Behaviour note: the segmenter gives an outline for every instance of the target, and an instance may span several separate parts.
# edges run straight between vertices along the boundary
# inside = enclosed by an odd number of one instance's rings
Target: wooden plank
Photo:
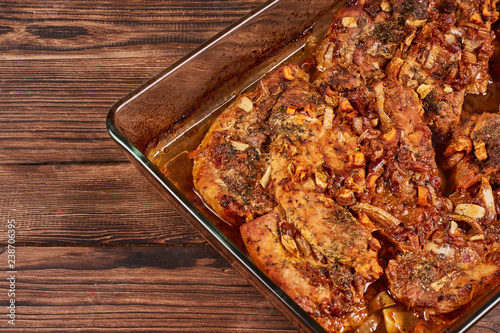
[[[15,295],[16,313],[15,330],[8,324],[5,313],[0,321],[0,331],[31,331],[35,329],[40,332],[78,330],[93,332],[110,331],[132,332],[138,331],[195,332],[296,332],[289,322],[251,286],[221,257],[210,246],[191,247],[16,247]],[[9,284],[6,278],[13,274],[7,273],[7,251],[0,247],[0,307],[4,312],[11,299],[8,295]],[[468,332],[474,333],[499,332],[496,324],[500,319],[500,308],[496,307]]]
[[[195,332],[296,332],[286,319],[235,270],[211,248],[205,247],[102,247],[98,248],[36,247],[17,247],[16,252],[16,269],[15,278],[16,330],[63,331],[80,329],[86,331],[104,331],[109,330],[125,332],[140,331]],[[1,313],[0,328],[14,332],[7,322],[6,307],[11,298],[7,295],[9,287],[5,265],[7,261],[7,253],[3,247],[0,256],[0,303]]]
[[[0,20],[1,29],[0,48],[4,59],[17,54],[16,50],[35,52],[35,54],[43,54],[49,52],[76,52],[81,56],[85,54],[94,54],[104,49],[118,49],[129,46],[140,47],[144,45],[151,46],[172,43],[199,44],[237,19],[264,1],[185,1],[177,0],[157,1],[149,0],[120,3],[103,0],[78,1],[51,0],[41,3],[33,2],[5,3],[0,6],[2,13]]]
[[[262,0],[242,1],[183,1],[179,0],[123,2],[111,2],[104,0],[80,1],[49,0],[42,2],[9,2],[0,4],[0,70],[2,98],[0,102],[0,164],[35,163],[125,161],[124,157],[107,134],[105,127],[105,118],[108,110],[115,102],[182,56],[263,2]]]
[[[0,67],[0,76],[4,79],[0,83],[0,87],[5,93],[0,101],[0,164],[31,163],[51,163],[70,162],[74,163],[112,161],[126,161],[125,156],[107,133],[105,125],[105,118],[110,107],[121,97],[127,94],[175,60],[172,56],[161,59],[130,58],[126,62],[119,59],[91,59],[81,60],[77,59],[22,61],[9,61],[7,66]]]
[[[500,320],[500,310],[497,306],[480,321],[467,331],[467,333],[499,333],[500,329],[498,323]]]
[[[0,244],[6,244],[6,219],[15,219],[17,226],[17,242],[25,244],[168,244],[205,244],[204,240],[154,189],[129,163],[102,164],[16,165],[0,165],[0,188],[2,192],[0,199],[0,219]]]

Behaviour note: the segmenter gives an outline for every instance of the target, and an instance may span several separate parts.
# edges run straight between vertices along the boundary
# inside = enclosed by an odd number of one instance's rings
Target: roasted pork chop
[[[398,78],[404,86],[413,88],[419,95],[423,102],[426,123],[433,131],[438,139],[442,141],[448,138],[460,120],[461,108],[465,93],[477,94],[485,93],[489,78],[488,69],[488,61],[493,52],[491,44],[494,36],[491,31],[491,23],[497,19],[498,13],[491,2],[474,1],[456,2],[448,0],[434,2],[418,0],[388,1],[365,1],[348,1],[346,5],[335,17],[324,40],[318,47],[317,56],[318,69],[323,73],[319,81],[325,85],[345,88],[333,90],[341,91],[346,97],[357,92],[352,91],[359,87],[359,83],[352,79],[346,87],[344,77],[338,74],[344,71],[358,77],[365,86],[382,79],[385,75],[384,70],[389,62],[396,57],[402,59]]]
[[[266,159],[265,150],[270,132],[270,127],[266,120],[269,113],[283,91],[294,80],[308,79],[308,75],[301,69],[296,66],[287,66],[271,74],[260,82],[256,90],[239,96],[214,122],[197,150],[190,153],[190,157],[194,159],[193,175],[195,187],[207,204],[222,218],[233,225],[240,225],[272,210],[275,205],[275,198],[259,181],[265,175]]]

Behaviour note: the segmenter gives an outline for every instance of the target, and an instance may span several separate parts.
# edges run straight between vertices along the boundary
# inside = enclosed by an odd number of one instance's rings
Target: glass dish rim
[[[207,217],[193,205],[189,199],[137,148],[123,135],[119,131],[115,125],[115,115],[125,106],[138,96],[145,93],[159,82],[165,79],[185,64],[193,60],[203,52],[209,49],[245,24],[284,0],[269,0],[254,9],[244,16],[216,34],[139,86],[113,104],[106,115],[106,127],[109,135],[125,152],[128,157],[134,160],[178,203],[190,214],[192,218],[204,228],[240,265],[254,276],[270,292],[309,328],[318,333],[327,332],[323,328],[279,287],[215,226],[211,223]],[[500,284],[488,293],[482,296],[470,314],[467,310],[448,327],[442,331],[448,333],[464,333],[500,302]],[[225,257],[221,251],[211,244],[219,252]]]

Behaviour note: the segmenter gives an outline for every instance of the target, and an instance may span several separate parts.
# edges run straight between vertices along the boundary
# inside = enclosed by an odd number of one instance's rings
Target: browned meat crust
[[[233,225],[239,225],[256,217],[271,211],[274,206],[274,198],[259,183],[264,171],[263,167],[265,163],[264,149],[270,133],[269,125],[265,121],[270,111],[283,91],[290,83],[292,77],[297,76],[307,78],[307,74],[295,66],[288,66],[288,79],[283,72],[283,68],[271,74],[265,79],[261,80],[256,90],[239,96],[215,121],[197,150],[190,153],[190,157],[194,159],[193,175],[195,188],[210,207],[222,218]]]
[[[500,268],[498,264],[481,260],[479,254],[471,247],[458,248],[448,247],[443,250],[451,253],[444,256],[437,256],[417,255],[411,252],[398,256],[396,260],[391,261],[387,269],[387,277],[389,281],[389,289],[392,294],[405,304],[410,304],[415,310],[424,309],[428,314],[445,313],[469,303],[471,299],[496,285],[500,274]],[[471,261],[466,261],[463,257],[471,257]]]
[[[327,265],[317,261],[302,257],[284,245],[293,242],[290,234],[280,232],[280,224],[285,222],[280,219],[279,214],[276,209],[274,212],[261,217],[243,225],[241,229],[242,238],[247,246],[248,253],[257,265],[285,292],[329,331],[338,331],[356,327],[365,319],[367,314],[366,307],[363,301],[363,285],[347,266],[333,264]],[[346,313],[350,313],[350,316],[341,316]]]

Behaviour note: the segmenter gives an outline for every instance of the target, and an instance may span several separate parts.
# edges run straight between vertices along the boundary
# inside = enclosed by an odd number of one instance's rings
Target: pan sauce
[[[188,190],[184,193],[189,193],[190,199],[196,202],[201,203],[192,187],[192,180],[191,170],[175,167],[179,165],[189,165],[191,163],[187,156],[188,152],[193,151],[201,140],[214,118],[208,119],[195,129],[184,135],[191,140],[186,141],[186,146],[179,145],[173,150],[169,147],[162,147],[160,140],[156,146],[148,151],[148,156],[168,178],[173,180],[179,188]],[[494,112],[498,111],[499,100],[497,87],[499,83],[496,73],[496,68],[495,59],[499,56],[495,55],[491,64],[491,70],[493,82],[489,86],[488,93],[484,95],[468,95],[463,110],[470,114],[479,111],[485,111]],[[430,316],[423,314],[414,316],[419,319],[424,319],[423,321],[417,320],[413,322],[424,330],[432,332],[439,330],[446,326],[459,315],[466,310],[467,306],[455,312],[444,315]],[[221,223],[213,214],[208,212],[206,207],[203,209],[212,217],[211,220],[228,235],[237,244],[242,245],[238,230],[224,223]],[[381,281],[369,285],[365,293],[368,304],[373,304],[377,302],[375,296],[386,289]],[[310,70],[310,63],[307,53],[297,59],[293,59],[293,62],[297,62]],[[368,318],[367,323],[374,326],[377,321],[375,318],[382,310],[378,309],[372,312]],[[404,307],[396,304],[389,307],[400,312],[405,312]],[[389,258],[390,253],[386,254],[382,254],[382,260]],[[376,330],[380,332],[382,324]],[[179,183],[178,179],[187,180]],[[371,305],[372,310],[377,306]],[[198,139],[193,140],[194,136]]]

